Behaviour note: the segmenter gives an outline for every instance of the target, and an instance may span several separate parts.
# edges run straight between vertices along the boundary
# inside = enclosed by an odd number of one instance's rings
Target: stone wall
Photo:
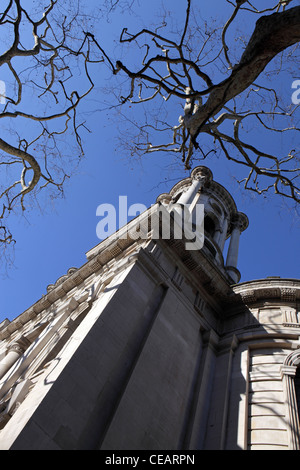
[[[230,287],[205,253],[186,256],[178,244],[144,242],[102,264],[91,257],[88,264],[94,266],[95,270],[84,268],[87,274],[84,279],[81,269],[69,275],[77,277],[77,285],[67,292],[57,283],[61,297],[51,289],[36,317],[27,312],[13,324],[4,324],[2,331],[2,359],[12,343],[22,344],[25,349],[0,381],[2,427],[0,449],[78,449],[128,450],[269,449],[295,449],[299,444],[299,422],[293,380],[300,360],[299,325],[300,282],[293,280],[261,280]],[[62,281],[72,285],[68,276]],[[51,304],[49,294],[56,300]]]

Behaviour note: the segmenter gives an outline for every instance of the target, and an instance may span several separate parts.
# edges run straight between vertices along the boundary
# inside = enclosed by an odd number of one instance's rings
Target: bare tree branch
[[[8,217],[12,210],[26,210],[26,201],[29,196],[51,187],[59,194],[63,191],[63,185],[68,175],[67,155],[62,156],[67,148],[63,146],[67,136],[73,136],[75,146],[74,153],[80,159],[84,154],[80,131],[86,128],[84,121],[80,120],[78,111],[81,103],[94,88],[90,67],[104,61],[104,51],[95,45],[95,39],[89,31],[84,31],[84,15],[80,16],[79,1],[72,3],[73,16],[67,17],[61,6],[62,2],[56,0],[40,1],[40,10],[24,8],[22,0],[9,0],[0,16],[0,32],[6,35],[10,45],[0,56],[0,68],[7,65],[13,85],[7,87],[6,103],[0,111],[0,118],[3,130],[0,140],[0,166],[2,170],[2,177],[0,181],[0,246],[11,243],[13,239],[7,225]],[[76,68],[85,75],[80,80],[80,92],[76,81]],[[30,44],[29,27],[31,31],[31,46],[26,47],[22,44]],[[4,168],[12,170],[4,176]],[[28,109],[28,100],[31,100],[30,113]],[[12,37],[8,32],[13,31]],[[11,176],[11,181],[6,180]]]
[[[299,106],[283,106],[275,89],[264,84],[256,85],[257,79],[262,77],[271,61],[300,41],[300,6],[288,7],[292,0],[275,2],[273,7],[261,10],[248,0],[226,1],[234,8],[221,30],[218,52],[216,53],[216,33],[205,24],[202,28],[197,25],[196,14],[192,8],[192,0],[186,0],[186,9],[181,32],[178,32],[178,41],[171,35],[158,33],[158,29],[144,28],[133,34],[123,27],[119,42],[147,49],[142,61],[142,66],[136,70],[121,61],[117,61],[115,66],[109,63],[114,74],[123,74],[129,78],[130,88],[127,95],[120,95],[120,103],[151,105],[146,125],[140,124],[140,134],[135,150],[139,153],[149,153],[160,151],[180,154],[186,168],[190,169],[196,152],[200,152],[202,159],[214,153],[201,148],[204,135],[212,139],[212,146],[218,145],[226,158],[250,169],[244,181],[244,186],[261,194],[273,188],[274,192],[300,202],[299,183],[300,166],[296,150],[290,147],[282,156],[258,149],[241,138],[242,126],[255,123],[266,131],[283,134],[299,132],[299,127],[293,123]],[[257,15],[258,19],[239,59],[234,65],[231,52],[232,42],[228,43],[227,34],[241,14]],[[169,126],[168,131],[157,124],[163,120],[156,118],[156,124],[150,125],[156,103],[158,117],[161,99],[178,107],[182,103],[184,111],[179,117],[179,124]],[[232,134],[220,130],[231,122],[233,126]],[[159,136],[157,144],[153,142],[154,127]],[[162,133],[170,135],[162,143]],[[279,121],[285,119],[288,124]],[[220,78],[213,80],[213,75]],[[267,182],[264,188],[263,180]],[[197,35],[198,43],[194,40]]]

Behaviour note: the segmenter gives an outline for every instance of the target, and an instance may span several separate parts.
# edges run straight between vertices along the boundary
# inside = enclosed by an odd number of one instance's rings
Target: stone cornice
[[[9,323],[9,320],[2,322],[2,328],[0,328],[0,340],[6,339],[13,333],[24,326],[27,322],[33,319],[44,310],[49,308],[60,299],[64,298],[72,289],[81,285],[88,277],[106,267],[113,260],[138,241],[129,237],[124,240],[116,239],[115,234],[110,237],[98,245],[94,255],[90,257],[86,263],[79,268],[70,268],[67,274],[62,276],[53,284],[47,286],[47,294],[44,295],[34,304]]]
[[[246,304],[251,304],[265,300],[274,299],[284,302],[295,302],[300,300],[300,280],[296,279],[283,279],[275,277],[273,278],[268,278],[241,283],[233,287],[234,294],[235,294],[234,298],[236,301],[241,300]]]

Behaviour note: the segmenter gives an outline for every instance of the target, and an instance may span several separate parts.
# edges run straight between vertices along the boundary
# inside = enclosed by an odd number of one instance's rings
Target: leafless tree
[[[124,107],[136,108],[135,114],[126,113],[126,118],[137,130],[128,144],[133,155],[161,151],[179,155],[186,169],[190,169],[196,159],[204,159],[216,153],[245,168],[246,172],[239,180],[246,188],[261,194],[272,190],[299,203],[300,197],[299,175],[300,164],[295,140],[300,130],[297,126],[298,103],[292,104],[291,78],[293,71],[286,86],[289,95],[287,100],[283,100],[273,84],[269,85],[266,77],[273,75],[272,81],[278,83],[286,63],[297,73],[299,62],[298,50],[300,35],[300,6],[294,6],[293,0],[266,2],[271,4],[269,8],[262,8],[262,2],[242,0],[227,0],[228,20],[219,27],[200,20],[192,0],[186,0],[181,30],[176,30],[167,23],[173,20],[165,17],[162,23],[153,28],[144,28],[136,32],[129,32],[125,26],[120,36],[120,43],[127,47],[127,62],[117,61],[112,68],[113,74],[129,78],[129,88],[119,94],[119,103]],[[249,25],[253,24],[251,33],[248,38],[238,32],[239,18]],[[280,135],[284,141],[284,150],[278,148],[274,153],[268,146],[276,136]],[[258,148],[256,134],[269,132],[264,148]],[[129,59],[138,53],[141,57],[139,66]],[[137,110],[137,104],[141,105],[142,113]]]
[[[0,79],[6,84],[5,97],[0,95],[0,117],[2,125],[0,143],[0,245],[6,246],[14,240],[7,223],[10,212],[24,211],[33,204],[44,204],[43,198],[55,197],[63,192],[64,183],[83,154],[82,133],[87,128],[80,112],[83,100],[93,91],[95,76],[93,68],[103,61],[110,67],[116,81],[114,87],[121,109],[132,107],[134,115],[125,119],[137,129],[137,139],[128,139],[127,143],[132,153],[171,152],[179,156],[188,170],[196,159],[203,159],[218,152],[248,171],[241,179],[245,187],[262,194],[272,188],[277,192],[299,203],[299,160],[294,140],[299,131],[297,124],[297,104],[283,102],[272,83],[270,87],[262,77],[272,72],[268,67],[272,62],[276,74],[283,74],[286,62],[292,67],[297,59],[298,45],[300,34],[300,8],[289,1],[268,0],[270,8],[260,9],[254,2],[223,0],[228,9],[228,19],[222,26],[201,21],[191,0],[185,0],[181,30],[170,23],[170,16],[164,15],[161,24],[131,33],[125,26],[120,36],[120,45],[134,50],[134,54],[127,54],[128,62],[113,59],[101,46],[100,35],[90,27],[95,19],[81,9],[82,0],[4,0],[0,7]],[[255,132],[263,132],[284,136],[285,149],[274,153],[267,148],[256,148]],[[134,8],[136,0],[104,0],[103,4],[107,12]],[[233,27],[247,16],[248,25],[253,21],[253,31],[247,39]],[[125,94],[122,85],[125,77],[129,86]],[[70,149],[70,135],[75,147]],[[135,64],[140,56],[140,66]]]
[[[87,15],[80,10],[80,1],[58,0],[38,0],[31,2],[24,0],[2,0],[0,8],[0,57],[1,83],[5,85],[5,97],[2,89],[0,112],[1,131],[0,144],[0,246],[6,246],[14,240],[8,226],[8,217],[11,212],[23,211],[34,202],[38,203],[44,188],[47,199],[63,192],[63,185],[72,170],[71,159],[75,165],[84,154],[81,131],[85,129],[85,122],[80,116],[80,105],[94,87],[90,69],[104,60],[100,46],[92,52],[93,34],[84,25],[90,23]],[[68,136],[72,136],[73,148],[69,149],[71,140]]]

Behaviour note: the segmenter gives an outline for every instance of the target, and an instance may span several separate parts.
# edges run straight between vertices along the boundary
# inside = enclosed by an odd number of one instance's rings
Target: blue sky
[[[92,115],[87,115],[88,124],[93,133],[86,135],[85,144],[86,157],[82,162],[76,174],[66,185],[64,199],[58,199],[41,212],[36,211],[26,214],[27,220],[23,217],[17,217],[11,224],[16,241],[13,267],[1,277],[0,322],[5,318],[13,319],[37,301],[46,291],[47,285],[52,284],[71,267],[79,267],[86,261],[85,253],[99,242],[96,235],[96,226],[99,219],[95,216],[98,205],[105,203],[112,203],[117,207],[119,196],[124,195],[128,196],[128,204],[139,203],[149,206],[154,203],[158,195],[169,190],[180,179],[189,175],[169,154],[154,154],[146,156],[141,160],[131,161],[127,159],[125,150],[118,142],[118,124],[112,114],[109,120],[109,111],[99,111]],[[241,282],[271,276],[299,278],[299,234],[300,224],[292,206],[278,197],[263,198],[246,192],[235,182],[235,168],[229,162],[211,158],[203,163],[212,170],[215,180],[222,184],[233,196],[239,210],[248,214],[250,225],[241,237],[238,267],[242,274]],[[136,16],[128,16],[124,13],[115,14],[108,25],[104,22],[99,33],[108,47],[115,47],[113,40],[117,38],[125,20],[135,28],[143,24],[138,14],[143,13],[144,24],[154,8],[161,6],[159,0],[153,2],[144,2]],[[222,16],[224,1],[216,0],[210,2],[203,2],[203,16],[217,15]],[[94,104],[97,109],[102,108],[99,104],[102,100],[101,87],[107,85],[107,74],[103,72],[103,77],[99,77],[99,87],[88,105],[92,109]],[[283,85],[289,94],[293,77],[286,76]],[[175,0],[165,2],[168,7],[181,6],[183,2]],[[254,138],[259,142],[263,137],[258,133]],[[272,141],[263,143],[272,145]]]

